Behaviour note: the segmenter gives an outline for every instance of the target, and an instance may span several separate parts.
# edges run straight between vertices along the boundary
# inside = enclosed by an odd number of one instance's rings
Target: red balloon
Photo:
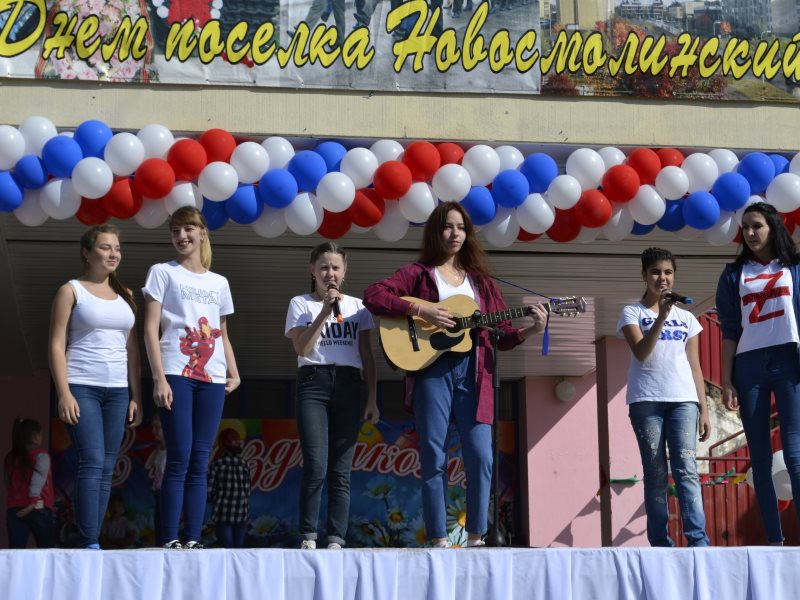
[[[572,209],[567,210],[555,209],[556,213],[554,223],[546,233],[553,241],[564,243],[574,240],[581,233],[581,224],[577,219]]]
[[[796,222],[793,216],[794,213],[780,213],[782,219],[785,226],[787,230],[791,236],[794,231]]]
[[[103,208],[101,204],[98,200],[88,199],[82,196],[80,207],[76,213],[76,218],[83,224],[87,226],[93,226],[102,224],[109,220],[109,214]]]
[[[167,161],[172,167],[175,173],[176,178],[180,180],[190,181],[196,179],[208,161],[206,151],[200,143],[194,140],[188,139],[183,139],[174,143],[170,149],[167,156]]]
[[[583,192],[579,201],[573,209],[574,215],[578,222],[585,227],[595,228],[603,226],[608,222],[612,215],[612,205],[608,198],[601,192],[597,190],[590,189]]]
[[[351,221],[346,211],[336,213],[325,210],[322,222],[317,232],[326,239],[338,239],[345,235],[349,230],[351,226]]]
[[[676,166],[680,167],[684,159],[684,157],[682,153],[676,149],[672,148],[659,148],[656,152],[660,160],[661,168],[668,166]]]
[[[616,165],[607,170],[602,180],[602,190],[608,200],[621,203],[627,202],[634,198],[639,190],[641,184],[639,174],[632,167],[625,165]]]
[[[222,129],[215,128],[205,132],[197,139],[205,150],[207,157],[207,162],[215,162],[217,161],[228,162],[232,153],[236,147],[236,143],[234,137],[228,132]]]
[[[425,141],[417,141],[409,145],[405,150],[401,161],[408,167],[411,173],[413,181],[426,181],[430,180],[441,165],[442,160],[438,150],[432,143]]]
[[[385,210],[385,202],[372,188],[364,188],[356,191],[354,200],[350,207],[345,211],[353,223],[361,227],[371,227],[379,223],[383,217]]]
[[[135,186],[142,195],[154,199],[159,199],[165,197],[173,188],[176,180],[174,171],[167,161],[157,158],[151,158],[146,160],[140,165],[135,174],[134,179]]]
[[[457,144],[450,142],[445,142],[437,144],[437,149],[441,158],[441,165],[450,164],[460,164],[464,155],[464,150]]]
[[[407,193],[412,184],[412,177],[411,172],[407,166],[401,162],[397,161],[387,161],[378,167],[373,178],[373,183],[376,193],[384,199],[395,200]]]
[[[642,184],[654,184],[656,177],[661,169],[661,161],[658,155],[653,150],[646,148],[637,148],[631,152],[626,161],[626,164],[634,169],[638,174]]]
[[[535,240],[541,236],[541,234],[530,233],[521,228],[517,237],[518,240],[526,242]]]
[[[143,198],[141,194],[132,184],[131,179],[126,177],[115,181],[108,193],[99,199],[99,201],[103,208],[109,215],[119,219],[126,219],[131,218],[139,212],[143,202]]]

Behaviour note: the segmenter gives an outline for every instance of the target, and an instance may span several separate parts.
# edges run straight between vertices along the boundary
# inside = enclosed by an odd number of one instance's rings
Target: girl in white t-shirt
[[[627,341],[633,354],[628,375],[627,398],[630,418],[639,446],[643,467],[643,477],[648,540],[651,546],[674,546],[668,534],[669,519],[667,497],[668,476],[667,447],[672,475],[676,485],[684,531],[689,546],[708,546],[702,497],[695,456],[698,427],[700,440],[706,440],[711,432],[706,402],[705,386],[699,360],[699,333],[703,329],[692,314],[675,306],[675,300],[670,296],[676,270],[675,259],[667,249],[649,248],[641,254],[642,277],[647,287],[641,302],[624,307],[616,332]]]
[[[313,248],[310,259],[311,293],[293,297],[286,316],[285,335],[290,338],[298,358],[297,395],[297,420],[304,465],[300,493],[300,531],[303,549],[316,549],[318,517],[323,484],[328,478],[327,548],[338,549],[344,545],[349,516],[351,463],[358,435],[362,372],[367,385],[367,403],[362,417],[374,424],[380,419],[376,401],[376,372],[370,332],[373,327],[371,315],[364,307],[361,300],[341,293],[347,267],[346,252],[332,241]]]
[[[146,303],[144,334],[153,379],[155,404],[159,408],[167,455],[166,466],[160,494],[163,544],[168,548],[202,548],[199,542],[206,504],[209,455],[221,420],[225,394],[232,392],[240,383],[233,350],[228,337],[226,317],[234,311],[227,278],[210,271],[211,251],[207,224],[202,213],[194,207],[181,207],[173,213],[169,223],[172,242],[178,254],[175,261],[153,265],[149,270],[143,292]],[[184,519],[184,543],[179,542],[178,529],[182,507]]]
[[[134,328],[136,304],[131,291],[121,284],[115,272],[122,258],[118,230],[110,225],[100,225],[85,231],[80,242],[84,274],[59,287],[52,306],[49,345],[50,368],[58,398],[58,416],[66,424],[78,456],[78,462],[74,502],[80,547],[99,549],[99,533],[110,495],[112,477],[126,422],[136,427],[141,422],[140,375],[140,357]]]

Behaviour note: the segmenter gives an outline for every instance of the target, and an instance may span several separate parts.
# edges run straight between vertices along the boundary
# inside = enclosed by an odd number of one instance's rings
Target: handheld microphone
[[[684,304],[689,305],[693,304],[694,302],[693,298],[681,295],[674,292],[670,292],[666,294],[666,298],[670,301]]]
[[[338,323],[342,323],[344,319],[342,314],[340,308],[338,300],[335,300],[332,306],[333,313]],[[329,283],[327,290],[334,289],[339,289],[335,283]]]

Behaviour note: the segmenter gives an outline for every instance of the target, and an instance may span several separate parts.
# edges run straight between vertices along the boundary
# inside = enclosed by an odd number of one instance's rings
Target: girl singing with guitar
[[[447,458],[447,435],[451,416],[460,435],[467,480],[467,517],[468,547],[485,545],[481,537],[486,533],[492,466],[491,424],[493,420],[493,397],[492,378],[494,359],[488,330],[484,328],[472,329],[474,351],[466,353],[447,351],[422,370],[407,375],[406,397],[414,409],[419,437],[422,478],[423,513],[427,537],[434,547],[449,547],[446,526]],[[436,207],[426,223],[419,260],[401,268],[391,277],[371,285],[365,290],[364,305],[375,315],[390,317],[409,317],[424,325],[446,330],[457,327],[456,317],[446,306],[434,304],[460,294],[472,298],[482,312],[507,310],[501,295],[489,274],[488,259],[477,238],[468,214],[458,202],[446,202]],[[508,320],[497,323],[502,333],[498,347],[502,350],[511,349],[533,335],[543,331],[547,321],[547,309],[538,303],[527,308],[534,324],[524,328],[514,328]],[[413,296],[421,302],[411,301],[402,296]]]

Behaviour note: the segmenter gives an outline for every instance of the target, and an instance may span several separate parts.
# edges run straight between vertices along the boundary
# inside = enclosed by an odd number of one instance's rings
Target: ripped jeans
[[[651,546],[669,547],[674,545],[668,534],[669,516],[667,498],[668,475],[667,456],[667,447],[669,447],[669,461],[676,486],[685,536],[689,546],[708,546],[710,542],[705,530],[705,518],[696,460],[696,447],[699,406],[694,402],[663,402],[646,401],[629,404],[629,415],[639,446],[643,469],[645,508],[647,516],[647,537]]]

